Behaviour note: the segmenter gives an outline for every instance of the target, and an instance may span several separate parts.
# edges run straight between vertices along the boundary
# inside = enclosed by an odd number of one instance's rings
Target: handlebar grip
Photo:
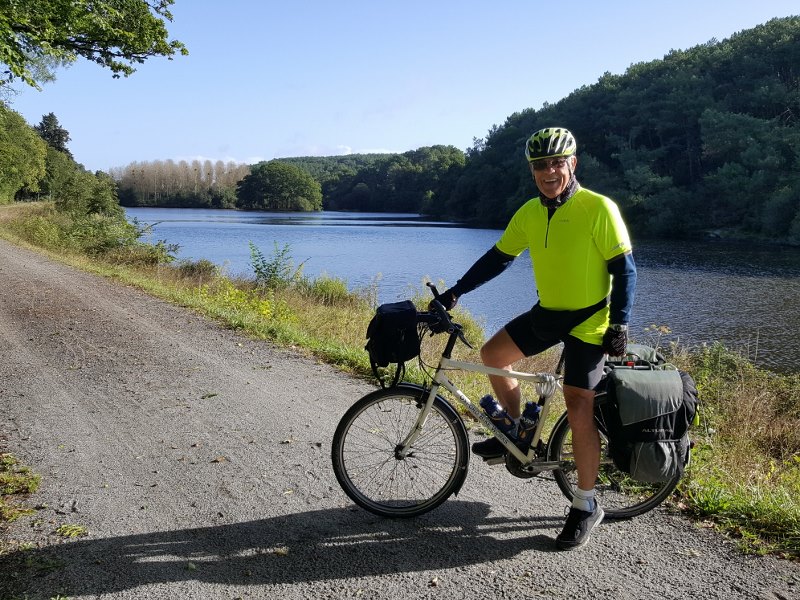
[[[439,301],[434,299],[429,303],[429,307],[435,312],[440,321],[445,326],[441,328],[444,331],[452,332],[455,326],[454,326],[449,314],[444,307]]]

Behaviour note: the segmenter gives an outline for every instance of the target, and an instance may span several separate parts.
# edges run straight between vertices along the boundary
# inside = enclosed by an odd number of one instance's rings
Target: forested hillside
[[[380,210],[397,210],[391,194],[377,193],[380,189],[401,190],[408,202],[399,204],[405,210],[418,210],[434,216],[487,224],[503,225],[518,206],[537,193],[522,155],[525,140],[533,131],[556,124],[572,129],[578,141],[578,178],[583,184],[617,200],[637,236],[711,235],[747,237],[800,244],[800,17],[772,20],[754,29],[743,31],[722,42],[713,41],[687,50],[675,50],[660,60],[632,65],[623,75],[605,74],[597,83],[580,88],[557,103],[515,113],[468,149],[462,169],[455,162],[419,187],[423,177],[398,177],[404,167],[397,157],[383,157],[384,169],[371,165],[353,172],[351,157],[310,159],[325,162],[325,206]],[[338,175],[335,164],[343,165]]]
[[[672,236],[701,232],[729,233],[800,243],[800,17],[773,20],[718,43],[714,41],[683,51],[673,51],[662,60],[632,65],[623,75],[605,74],[597,83],[581,88],[555,104],[515,113],[468,151],[468,162],[454,192],[435,203],[436,214],[481,221],[505,220],[524,199],[535,193],[522,154],[524,140],[532,131],[554,124],[569,127],[578,138],[578,177],[585,185],[616,198],[638,235]]]

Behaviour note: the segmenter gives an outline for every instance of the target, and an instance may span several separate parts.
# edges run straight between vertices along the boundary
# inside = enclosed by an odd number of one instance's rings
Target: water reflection
[[[269,256],[276,245],[289,244],[292,255],[310,277],[325,274],[345,279],[351,288],[376,287],[381,301],[404,299],[420,288],[425,277],[452,285],[478,257],[492,246],[500,234],[499,230],[466,228],[454,223],[433,222],[415,215],[370,213],[275,213],[182,209],[128,209],[128,214],[143,223],[153,223],[153,240],[163,239],[181,246],[179,258],[207,259],[224,266],[230,274],[252,275],[249,241]],[[718,341],[744,352],[759,364],[783,371],[800,369],[800,337],[794,335],[800,325],[800,249],[720,242],[637,241],[635,255],[640,274],[631,334],[641,340],[652,338],[651,325],[666,326],[672,331],[662,341],[679,341],[690,345]],[[490,334],[535,302],[535,287],[527,254],[517,260],[497,279],[463,298],[462,304],[482,321]]]

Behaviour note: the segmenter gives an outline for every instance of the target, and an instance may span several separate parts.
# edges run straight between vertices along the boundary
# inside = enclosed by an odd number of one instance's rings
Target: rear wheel
[[[397,447],[412,431],[428,393],[421,389],[400,386],[376,391],[359,400],[345,413],[334,434],[332,446],[332,466],[337,479],[345,493],[358,505],[375,514],[390,517],[413,517],[432,510],[459,489],[465,477],[469,458],[467,434],[461,419],[447,402],[437,396],[421,432],[411,447],[402,454]]]
[[[680,479],[680,474],[667,481],[653,484],[635,481],[626,473],[616,468],[608,453],[608,440],[601,431],[601,460],[600,469],[595,489],[598,502],[603,509],[607,519],[634,517],[650,511],[664,501],[675,489]],[[574,462],[572,448],[572,434],[566,413],[560,417],[551,434],[548,449],[548,460],[562,462],[562,467],[554,471],[554,477],[560,489],[569,500],[573,498],[577,484],[577,472]]]

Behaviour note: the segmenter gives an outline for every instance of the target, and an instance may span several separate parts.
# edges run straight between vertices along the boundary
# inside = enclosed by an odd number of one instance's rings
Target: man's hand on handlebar
[[[442,294],[440,294],[433,283],[429,282],[426,284],[434,295],[434,299],[429,304],[429,310],[431,315],[438,315],[438,321],[430,325],[431,333],[452,333],[457,332],[458,337],[468,348],[473,348],[464,336],[463,331],[460,325],[453,323],[448,311],[456,305],[457,301],[457,296],[449,289]]]
[[[453,293],[451,289],[449,289],[444,292],[438,295],[436,298],[448,312],[456,306],[458,301],[458,297]]]

